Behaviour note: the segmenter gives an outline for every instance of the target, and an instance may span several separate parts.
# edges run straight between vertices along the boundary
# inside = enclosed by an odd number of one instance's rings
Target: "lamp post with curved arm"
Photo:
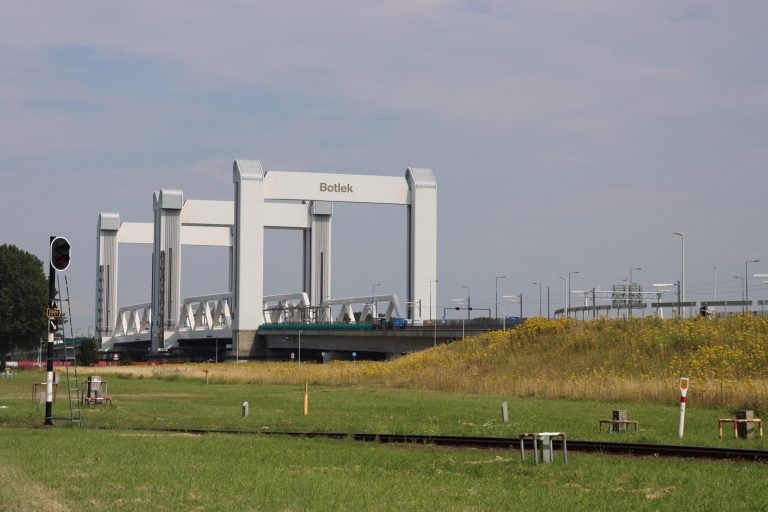
[[[569,316],[571,285],[570,287],[571,279],[571,275],[576,274],[580,274],[580,272],[578,271],[570,271],[572,272],[568,272],[568,276],[567,285],[568,292],[567,297],[566,316]]]
[[[681,272],[680,293],[679,302],[685,302],[685,234],[682,232],[674,232],[673,235],[681,236]]]
[[[758,263],[760,262],[759,258],[754,260],[749,260],[745,261],[745,274],[744,278],[745,292],[745,311],[749,310],[752,311],[748,304],[749,300],[748,287],[748,263]]]
[[[460,287],[467,289],[467,321],[471,321],[471,300],[470,287],[465,285],[463,285]]]
[[[542,283],[538,282],[534,282],[531,284],[535,285],[539,285],[539,316],[542,316]]]

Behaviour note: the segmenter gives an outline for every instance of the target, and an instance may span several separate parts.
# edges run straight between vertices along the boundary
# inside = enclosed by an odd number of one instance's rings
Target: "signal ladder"
[[[70,337],[68,340],[64,333],[64,326],[63,322],[57,324],[57,333],[60,333],[64,347],[65,375],[67,387],[67,394],[69,409],[69,416],[65,416],[55,417],[54,419],[69,421],[80,424],[81,420],[80,395],[76,363],[76,350],[72,324],[71,309],[69,294],[68,283],[65,275],[66,299],[62,299],[61,294],[60,282],[57,282],[59,295],[57,302],[60,309],[63,301],[66,301],[68,308],[68,317],[70,325]]]

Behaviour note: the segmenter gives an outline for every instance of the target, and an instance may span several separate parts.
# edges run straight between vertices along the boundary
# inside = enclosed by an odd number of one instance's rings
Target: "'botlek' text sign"
[[[405,178],[346,174],[338,174],[268,171],[264,177],[264,199],[310,200],[336,202],[379,203],[404,205],[409,203],[409,191],[408,184]]]

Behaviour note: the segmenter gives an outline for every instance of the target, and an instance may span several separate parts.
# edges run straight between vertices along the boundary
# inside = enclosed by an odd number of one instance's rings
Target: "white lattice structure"
[[[118,315],[118,322],[116,328],[116,335],[124,336],[141,335],[149,332],[151,321],[151,307],[150,303],[144,303],[124,307],[120,309]]]
[[[185,299],[182,307],[180,319],[176,329],[178,333],[204,331],[207,336],[211,331],[227,331],[231,336],[232,318],[230,305],[232,297],[231,293],[193,297]]]
[[[369,323],[374,321],[377,317],[378,303],[385,302],[384,317],[387,321],[394,317],[403,317],[402,310],[397,295],[391,295],[383,295],[359,297],[335,299],[331,299],[324,302],[319,314],[318,322],[323,323],[329,323],[333,322],[342,323],[358,323],[355,319],[355,308],[362,306],[359,318],[359,323]]]
[[[268,324],[291,323],[310,323],[314,321],[314,315],[311,309],[309,298],[307,293],[303,293],[274,295],[264,297],[263,323]]]

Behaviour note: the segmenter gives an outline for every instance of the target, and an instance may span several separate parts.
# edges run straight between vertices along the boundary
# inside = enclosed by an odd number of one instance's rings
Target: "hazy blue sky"
[[[145,1],[123,2],[4,2],[0,25],[0,243],[13,243],[46,259],[48,234],[66,234],[74,246],[69,282],[76,330],[93,325],[96,221],[99,211],[119,211],[125,221],[151,221],[152,192],[162,187],[183,189],[189,199],[231,199],[233,158],[261,159],[265,169],[402,175],[408,166],[432,167],[439,183],[439,307],[471,290],[473,306],[494,307],[495,277],[501,275],[500,296],[524,292],[526,314],[538,313],[538,281],[552,286],[552,309],[563,306],[563,274],[574,270],[572,289],[607,288],[627,277],[630,267],[644,267],[632,277],[647,286],[680,278],[680,239],[671,232],[685,231],[687,298],[712,299],[717,265],[719,299],[739,299],[745,259],[762,258],[749,272],[768,272],[765,198],[768,186],[768,3],[761,1],[387,1],[269,2]],[[366,295],[372,283],[383,283],[377,292],[405,293],[405,213],[397,207],[337,205],[334,221],[333,296]],[[267,293],[295,291],[300,287],[299,234],[271,231],[267,237]],[[189,248],[184,250],[184,295],[226,291],[225,251]],[[127,247],[121,253],[120,303],[149,301],[150,247]],[[766,299],[767,286],[752,278],[749,296]]]

